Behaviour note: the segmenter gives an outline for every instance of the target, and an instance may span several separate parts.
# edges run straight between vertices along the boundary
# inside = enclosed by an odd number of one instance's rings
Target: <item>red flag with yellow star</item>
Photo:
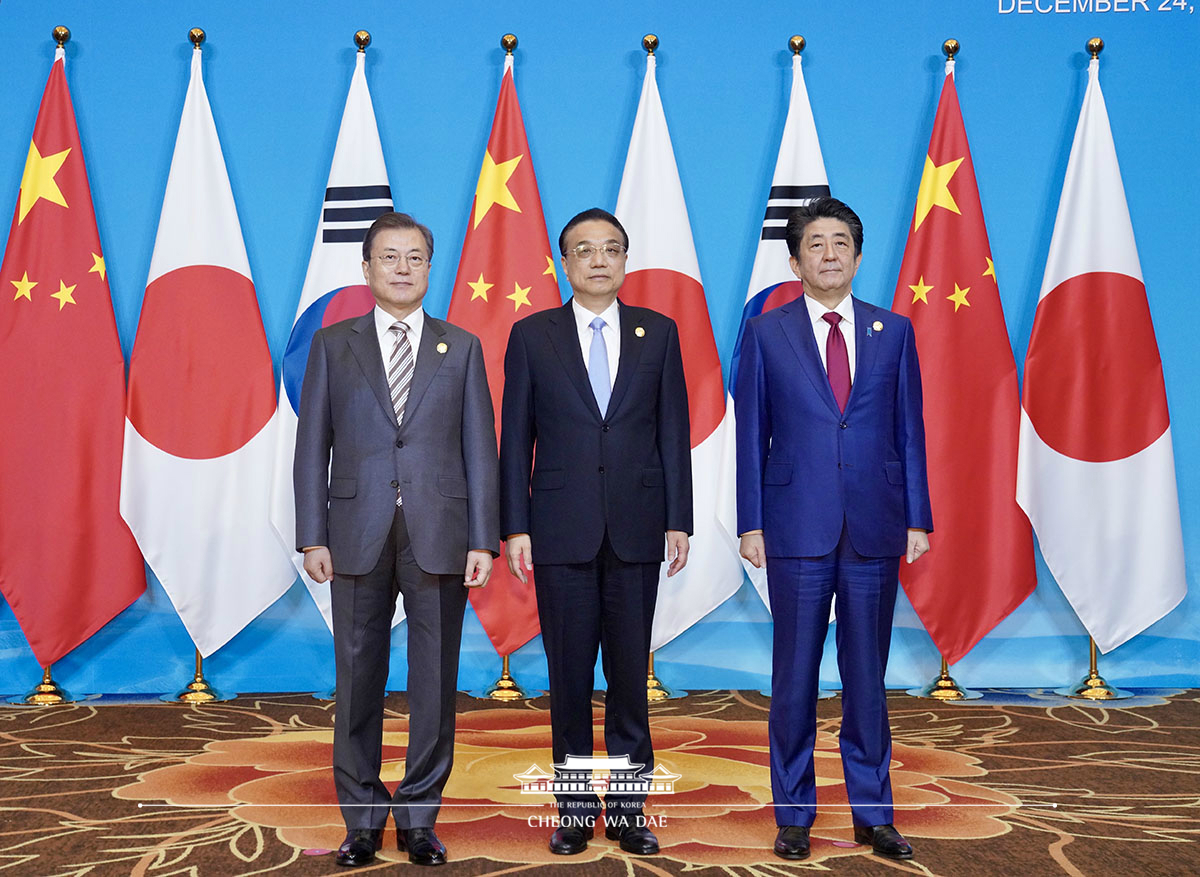
[[[477,335],[481,340],[499,435],[505,351],[512,324],[534,311],[562,304],[557,277],[512,73],[513,55],[507,55],[497,106],[478,181],[447,320]],[[539,633],[532,574],[527,585],[512,576],[502,559],[495,565],[489,586],[469,593],[473,607],[498,654],[507,656]]]
[[[146,590],[143,561],[118,509],[125,403],[124,367],[89,187],[60,47],[50,73],[27,156],[0,276],[0,393],[6,410],[0,421],[0,585],[40,665],[46,666],[62,657],[112,619]]]
[[[928,555],[913,565],[902,565],[900,581],[943,658],[955,663],[1031,593],[1036,583],[1031,526],[1015,500],[1019,407],[1016,368],[1006,328],[980,200],[950,61],[947,70],[892,309],[912,319],[920,356],[931,502],[939,523]]]

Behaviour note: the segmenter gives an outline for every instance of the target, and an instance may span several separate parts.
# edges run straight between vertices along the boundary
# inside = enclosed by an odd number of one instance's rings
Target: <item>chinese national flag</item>
[[[136,545],[118,510],[125,397],[124,368],[89,187],[60,47],[51,70],[29,148],[0,277],[0,398],[4,398],[4,415],[0,420],[0,585],[39,663],[45,667],[64,656],[133,602],[145,590],[145,571]]]
[[[513,56],[506,56],[498,103],[476,190],[448,314],[448,321],[477,335],[481,340],[499,435],[504,355],[512,323],[537,310],[562,305],[553,258],[515,87],[512,69]],[[527,585],[512,576],[502,558],[495,566],[489,587],[471,590],[471,603],[498,654],[507,656],[538,634],[539,630],[532,574]]]
[[[938,522],[929,554],[913,565],[902,565],[901,580],[912,603],[942,656],[950,663],[957,661],[1030,594],[1036,584],[1031,526],[1014,499],[1020,410],[1015,364],[1006,329],[981,205],[950,61],[947,70],[892,309],[913,321],[920,356],[931,502]]]

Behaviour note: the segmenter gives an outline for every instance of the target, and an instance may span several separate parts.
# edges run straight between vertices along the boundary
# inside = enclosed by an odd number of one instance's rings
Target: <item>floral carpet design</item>
[[[944,705],[896,694],[889,698],[893,739],[892,779],[897,825],[917,850],[913,862],[885,862],[851,841],[852,829],[837,747],[839,701],[820,702],[817,746],[818,808],[810,860],[788,864],[771,854],[774,827],[766,739],[767,698],[756,692],[712,691],[652,706],[651,721],[657,762],[678,776],[672,794],[652,795],[646,807],[663,849],[657,857],[630,856],[599,834],[582,855],[567,858],[551,855],[546,846],[554,810],[550,795],[524,793],[516,776],[535,766],[551,770],[548,698],[501,706],[460,695],[455,766],[437,823],[452,862],[441,874],[508,874],[553,869],[585,874],[771,875],[809,870],[857,874],[1101,874],[1095,863],[1123,861],[1122,871],[1156,874],[1190,873],[1200,849],[1200,695],[1193,691],[1117,709],[1026,697],[1016,705],[999,695],[972,704]],[[199,707],[144,703],[0,708],[0,872],[49,875],[344,874],[328,852],[341,842],[345,830],[334,796],[331,766],[333,705],[302,695],[243,696],[229,703]],[[384,780],[392,787],[402,777],[408,725],[404,695],[391,695],[385,722]],[[403,862],[390,827],[375,868],[393,869]],[[602,693],[595,698],[596,751],[603,754]]]

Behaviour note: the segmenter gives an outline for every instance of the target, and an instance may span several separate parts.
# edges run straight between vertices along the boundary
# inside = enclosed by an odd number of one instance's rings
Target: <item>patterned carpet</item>
[[[804,871],[861,874],[1180,875],[1200,872],[1200,691],[1148,692],[1115,708],[1072,703],[1040,691],[989,691],[984,701],[947,706],[894,693],[889,700],[894,738],[893,782],[897,825],[915,846],[914,861],[890,863],[853,844],[837,750],[839,700],[821,701],[817,759],[820,811],[813,833],[813,858],[792,865],[774,857],[766,740],[767,698],[757,692],[709,691],[651,708],[657,760],[675,776],[674,793],[653,796],[647,808],[664,849],[656,858],[632,857],[601,837],[582,855],[565,860],[547,852],[549,795],[523,792],[515,775],[550,767],[548,698],[506,707],[460,695],[455,769],[437,827],[452,859],[442,875],[493,875],[559,871],[585,875],[675,875],[763,877]],[[344,836],[330,773],[333,705],[304,695],[241,696],[232,702],[200,708],[105,698],[54,708],[0,707],[0,872],[24,875],[344,875],[329,852]],[[391,695],[385,731],[386,781],[398,780],[408,737],[404,695]],[[406,862],[390,841],[370,874]],[[602,695],[596,694],[598,752]]]

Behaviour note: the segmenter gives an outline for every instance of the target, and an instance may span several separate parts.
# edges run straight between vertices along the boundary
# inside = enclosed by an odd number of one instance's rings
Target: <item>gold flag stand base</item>
[[[529,699],[530,695],[520,686],[510,672],[510,665],[509,656],[505,655],[502,659],[502,669],[501,676],[479,696],[483,699],[487,699],[500,702],[514,702],[520,700]]]
[[[41,706],[70,704],[78,701],[71,694],[63,689],[52,679],[50,666],[45,666],[41,682],[25,695],[11,698],[8,702],[12,704],[34,705]]]
[[[649,703],[655,703],[673,699],[687,698],[688,693],[684,691],[675,692],[662,683],[655,674],[654,663],[654,654],[650,653],[647,676],[647,699]]]
[[[925,686],[907,690],[907,694],[914,697],[938,700],[944,702],[954,702],[980,699],[983,695],[977,691],[962,688],[949,674],[947,662],[943,656],[941,663],[941,669],[938,677]]]
[[[1088,675],[1074,686],[1056,689],[1055,693],[1074,699],[1090,701],[1104,701],[1131,698],[1134,693],[1111,686],[1098,672],[1098,662],[1097,649],[1094,639],[1089,638],[1090,665]]]
[[[195,674],[193,680],[181,690],[172,695],[164,695],[160,697],[161,701],[170,703],[203,704],[225,702],[233,699],[234,695],[227,695],[212,687],[204,677],[203,672],[203,660],[198,648],[195,655]]]

